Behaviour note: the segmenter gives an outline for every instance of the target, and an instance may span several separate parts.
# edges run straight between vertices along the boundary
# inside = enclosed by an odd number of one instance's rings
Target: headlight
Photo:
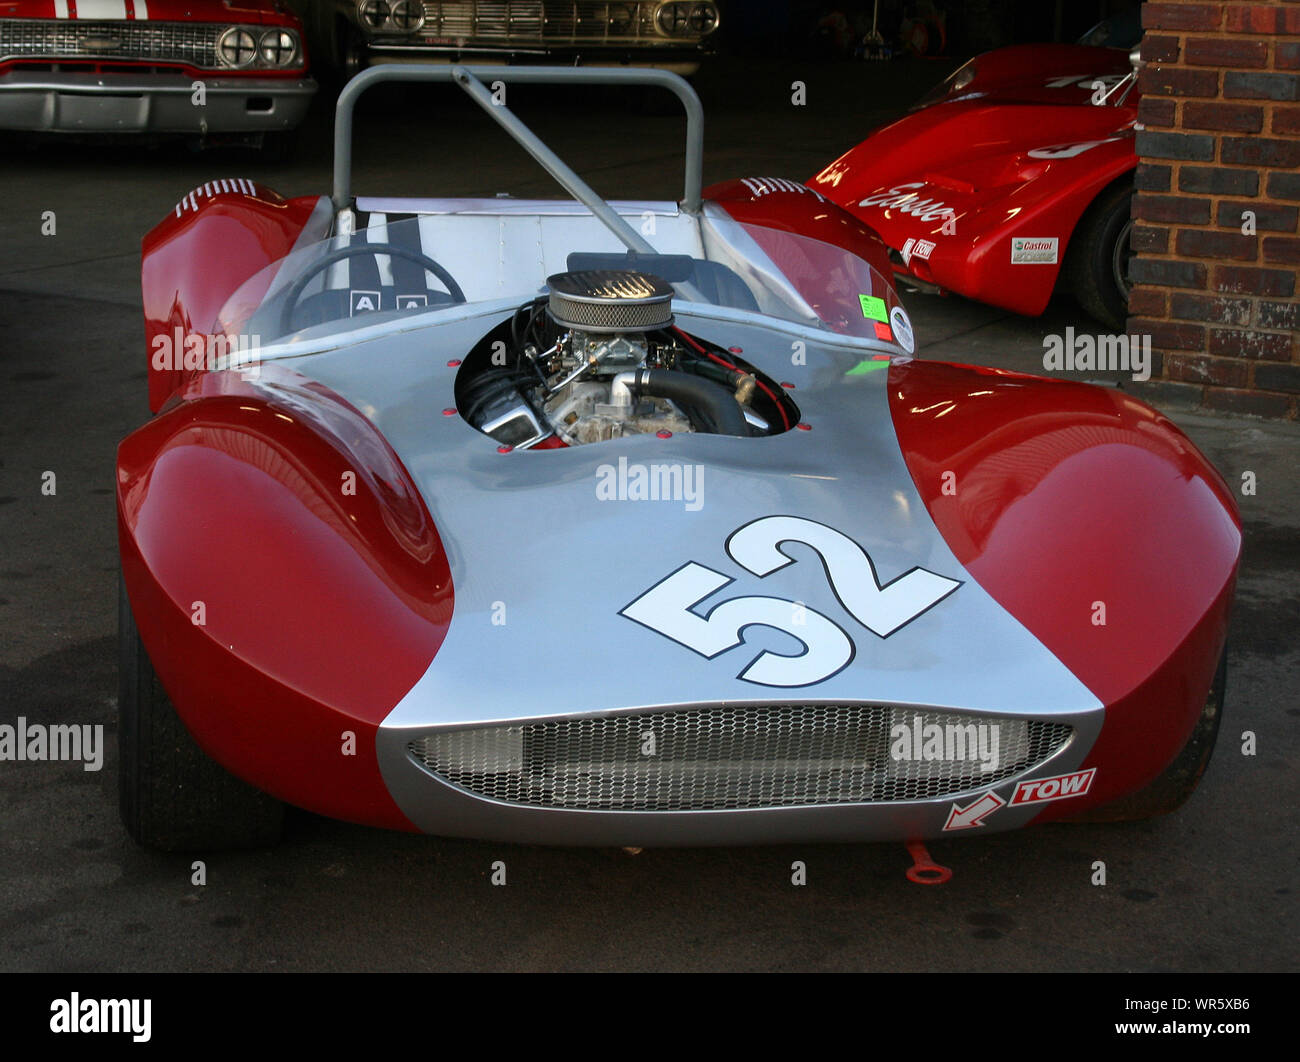
[[[389,18],[392,24],[396,29],[406,32],[413,32],[418,30],[424,25],[425,19],[424,5],[421,0],[397,0],[391,5]]]
[[[258,57],[258,41],[247,28],[233,27],[223,32],[218,39],[216,50],[220,65],[236,68],[243,68],[252,65]]]
[[[275,69],[284,70],[302,61],[301,45],[297,32],[284,28],[262,29],[258,27],[232,26],[223,31],[218,37],[215,49],[215,66],[224,68],[246,70]]]
[[[358,16],[362,24],[368,28],[376,30],[382,29],[389,20],[391,11],[390,6],[385,0],[361,0],[358,6]]]
[[[719,19],[717,6],[710,2],[670,2],[661,5],[656,12],[655,19],[658,27],[665,35],[677,37],[694,36],[704,36],[712,32],[717,28]]]
[[[292,65],[298,54],[297,40],[293,34],[283,29],[267,31],[262,36],[259,48],[260,59],[264,65],[274,67],[286,67]]]

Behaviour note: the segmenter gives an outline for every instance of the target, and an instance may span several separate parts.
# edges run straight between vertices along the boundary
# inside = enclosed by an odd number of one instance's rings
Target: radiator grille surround
[[[73,20],[0,19],[0,60],[25,59],[61,59],[90,61],[131,60],[178,63],[203,68],[217,68],[216,41],[229,24],[172,23],[145,21],[96,22]]]
[[[770,704],[683,708],[437,731],[407,742],[409,759],[445,782],[483,798],[522,806],[601,811],[690,811],[905,802],[938,799],[985,787],[1036,767],[1065,747],[1075,731],[1067,724],[865,704],[806,705]],[[900,725],[932,736],[937,725],[949,757],[915,756],[924,746],[901,736]],[[984,746],[977,745],[979,727],[996,727],[998,756],[992,768],[984,771],[976,750],[990,751],[993,730],[984,729]]]

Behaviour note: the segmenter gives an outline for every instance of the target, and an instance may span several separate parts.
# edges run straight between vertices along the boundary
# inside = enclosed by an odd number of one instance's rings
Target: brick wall
[[[1130,334],[1150,333],[1159,368],[1149,386],[1153,397],[1217,409],[1296,418],[1300,399],[1300,304],[1297,279],[1300,258],[1300,0],[1249,3],[1189,2],[1144,2],[1140,118],[1134,215]],[[1243,215],[1253,211],[1253,234]]]

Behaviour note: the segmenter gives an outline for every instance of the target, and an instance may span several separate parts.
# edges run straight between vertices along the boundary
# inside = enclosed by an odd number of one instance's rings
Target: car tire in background
[[[166,851],[222,850],[263,847],[275,844],[282,834],[285,805],[231,775],[203,752],[185,727],[164,690],[141,641],[124,586],[119,579],[119,697],[118,702],[119,790],[121,818],[132,839],[145,846]]]
[[[1066,283],[1084,310],[1116,333],[1125,332],[1127,322],[1129,289],[1128,270],[1132,255],[1130,243],[1133,188],[1131,178],[1126,177],[1110,186],[1091,204],[1078,223],[1067,254]]]

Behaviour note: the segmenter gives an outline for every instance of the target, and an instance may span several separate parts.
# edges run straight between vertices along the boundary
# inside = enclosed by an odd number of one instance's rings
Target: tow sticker
[[[990,790],[962,809],[954,802],[947,822],[943,828],[944,832],[973,828],[984,825],[984,819],[1006,805],[1006,801]]]
[[[1010,802],[1013,806],[1052,801],[1081,796],[1089,791],[1096,772],[1096,767],[1055,777],[1022,781],[1017,785]]]

